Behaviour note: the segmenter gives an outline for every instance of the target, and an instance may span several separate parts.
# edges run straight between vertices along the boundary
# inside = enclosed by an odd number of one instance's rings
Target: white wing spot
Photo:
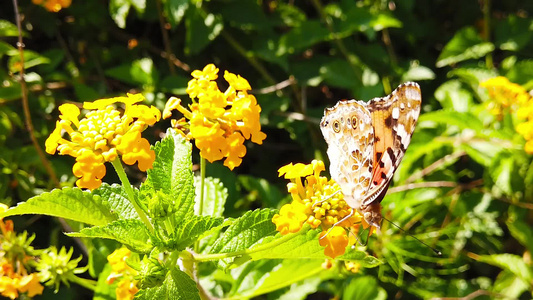
[[[399,118],[400,111],[399,111],[398,107],[394,107],[392,111],[392,117],[393,119],[398,120]]]

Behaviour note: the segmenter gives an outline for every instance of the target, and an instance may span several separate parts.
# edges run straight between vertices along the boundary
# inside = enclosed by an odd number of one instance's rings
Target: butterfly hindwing
[[[409,144],[420,112],[421,104],[421,91],[417,83],[409,82],[401,85],[389,95],[383,98],[374,98],[367,103],[367,107],[371,114],[375,137],[374,141],[373,168],[372,178],[368,195],[362,202],[363,207],[377,200],[380,201],[394,173],[401,161]]]
[[[371,115],[366,107],[366,103],[354,100],[348,101],[340,101],[332,108],[326,109],[325,114],[320,124],[321,129],[328,146],[327,154],[330,160],[330,173],[333,179],[339,184],[347,202],[352,208],[358,208],[369,189],[371,180],[373,166],[374,140],[374,132],[371,119]]]

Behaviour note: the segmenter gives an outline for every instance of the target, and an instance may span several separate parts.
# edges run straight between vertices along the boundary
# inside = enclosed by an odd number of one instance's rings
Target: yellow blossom
[[[15,272],[13,265],[4,258],[0,262],[0,293],[2,296],[14,299],[18,297],[20,293],[26,293],[30,297],[42,294],[44,287],[40,283],[37,273],[27,274],[26,270],[21,266],[19,266],[19,271]]]
[[[127,300],[133,299],[135,294],[138,290],[134,276],[137,272],[133,269],[127,265],[126,260],[131,256],[131,251],[124,247],[115,250],[114,252],[108,255],[107,259],[111,267],[112,271],[106,280],[106,283],[111,284],[117,279],[119,279],[115,292],[116,292],[116,299]]]
[[[350,230],[357,234],[360,225],[365,226],[362,217],[346,203],[337,183],[319,174],[326,169],[322,161],[315,160],[309,165],[298,163],[293,165],[292,163],[278,169],[279,175],[291,180],[287,186],[293,200],[290,204],[284,205],[280,210],[279,214],[274,215],[272,220],[276,225],[276,230],[283,234],[299,232],[305,223],[309,224],[312,229],[320,227],[323,231],[320,243],[325,247],[325,254],[333,258],[344,253],[344,249],[348,244],[349,240],[345,230]]]
[[[523,136],[526,141],[524,148],[527,153],[533,154],[533,97],[521,86],[511,82],[505,77],[501,76],[489,79],[481,83],[480,85],[488,90],[491,100],[491,111],[501,118],[502,112],[506,109],[516,113],[518,118],[524,120],[516,126],[516,131]]]
[[[178,110],[189,121],[189,125],[183,121],[178,122],[174,121],[173,126],[181,130],[190,139],[194,139],[202,157],[211,162],[225,158],[224,165],[232,170],[241,164],[242,160],[246,153],[246,149],[244,145],[245,139],[261,145],[266,136],[261,130],[259,117],[261,110],[255,97],[247,92],[252,89],[247,80],[238,75],[225,71],[224,77],[230,86],[223,92],[219,89],[215,81],[218,77],[219,68],[210,63],[201,70],[196,70],[192,72],[193,79],[189,81],[186,91],[193,102],[187,108],[182,106],[180,99],[173,97],[169,99],[163,112],[163,118],[170,118],[173,110]]]
[[[71,4],[71,0],[32,0],[33,3],[37,5],[42,5],[47,10],[51,12],[59,12],[61,9],[69,7]]]
[[[324,254],[329,257],[334,258],[345,253],[345,250],[348,245],[349,240],[345,229],[339,226],[338,226],[331,229],[328,234],[325,230],[320,235],[319,242],[321,246],[325,247]]]
[[[127,279],[126,279],[119,282],[117,287],[116,290],[116,299],[119,300],[132,300],[137,292],[139,290],[134,282]]]
[[[79,119],[81,113],[79,108],[73,104],[64,104],[59,107],[60,115],[60,120],[56,122],[56,127],[45,142],[46,150],[49,154],[55,154],[57,150],[60,155],[69,155],[77,158],[73,168],[74,175],[80,179],[76,182],[79,188],[97,189],[101,184],[101,180],[106,174],[105,162],[113,161],[120,155],[124,163],[131,165],[138,163],[139,170],[144,171],[152,167],[155,156],[155,151],[151,150],[149,142],[141,136],[141,132],[145,130],[147,126],[152,125],[160,119],[161,113],[156,107],[137,104],[145,99],[141,94],[128,94],[127,97],[119,97],[97,100],[93,102],[84,102],[83,108],[90,111],[83,118]],[[125,108],[123,113],[113,106],[118,103],[123,103]],[[70,138],[62,138],[65,132]]]

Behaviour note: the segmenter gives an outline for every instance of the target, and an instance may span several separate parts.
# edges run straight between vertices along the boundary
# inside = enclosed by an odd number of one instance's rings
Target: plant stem
[[[289,234],[271,242],[257,246],[252,249],[246,249],[234,252],[227,253],[205,254],[194,254],[193,256],[195,261],[200,262],[207,261],[216,260],[238,256],[251,254],[266,250],[273,247],[277,246],[290,240],[300,235],[308,232],[308,228],[303,227],[299,232],[293,234]]]
[[[204,197],[205,191],[204,193],[205,188],[206,166],[206,160],[202,157],[200,157],[200,195],[198,201],[199,201],[198,206],[198,215],[201,216],[203,215],[204,205]],[[194,245],[194,248],[195,252],[199,250],[199,240],[197,240]]]
[[[90,290],[95,291],[97,283],[95,280],[81,278],[75,275],[71,275],[73,276],[69,276],[68,279],[69,281],[77,284],[86,288]]]
[[[154,232],[154,228],[144,211],[142,210],[137,198],[135,196],[134,191],[121,163],[119,159],[112,160],[112,164],[116,171],[119,177],[128,196],[128,199],[135,209],[137,213],[141,219],[152,233]]]
[[[33,145],[41,162],[49,176],[51,180],[57,188],[60,188],[60,183],[53,168],[44,153],[34,133],[34,129],[31,117],[28,100],[28,93],[25,80],[24,57],[24,45],[22,35],[22,30],[20,16],[18,9],[18,4],[17,0],[13,0],[16,21],[18,32],[18,39],[17,46],[20,58],[20,70],[19,74],[20,78],[19,81],[22,94],[22,101],[25,125]]]
[[[491,4],[490,0],[485,0],[482,2],[483,20],[483,25],[484,37],[485,41],[490,42],[490,14]],[[486,58],[486,67],[490,69],[494,68],[493,62],[492,53],[488,53],[485,58]]]

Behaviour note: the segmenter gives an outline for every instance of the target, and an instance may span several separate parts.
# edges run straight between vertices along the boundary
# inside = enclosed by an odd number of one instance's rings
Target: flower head
[[[169,118],[173,109],[177,110],[183,114],[185,118],[189,120],[188,124],[183,121],[173,122],[174,127],[177,123],[182,130],[188,131],[187,137],[195,140],[195,144],[200,150],[200,155],[211,162],[225,158],[224,165],[231,169],[240,165],[246,153],[245,140],[250,140],[254,143],[261,145],[266,136],[261,130],[259,116],[261,109],[255,97],[247,92],[252,89],[247,80],[240,76],[226,71],[223,78],[230,84],[225,92],[220,91],[215,81],[218,77],[219,69],[212,64],[208,64],[203,70],[196,70],[192,72],[193,79],[189,81],[186,91],[189,95],[193,103],[186,108],[181,105],[181,100],[173,97],[167,103],[163,114],[163,118]]]
[[[52,246],[41,254],[41,258],[36,267],[43,282],[46,282],[46,286],[55,286],[55,292],[57,292],[61,283],[62,282],[68,286],[70,281],[75,275],[86,271],[88,267],[78,267],[78,263],[82,258],[82,256],[72,260],[73,248],[71,248],[68,252],[64,246],[58,251],[56,247]]]
[[[516,126],[516,131],[526,139],[525,150],[528,154],[533,154],[533,97],[521,86],[511,82],[505,77],[500,76],[489,79],[481,83],[480,85],[488,90],[491,100],[490,104],[494,109],[490,111],[496,111],[501,117],[503,109],[506,109],[511,112],[516,112],[518,118],[524,120]]]
[[[37,5],[42,5],[47,10],[51,12],[59,12],[61,9],[69,7],[71,4],[71,0],[32,0],[33,3]]]
[[[320,244],[325,247],[325,254],[333,258],[343,254],[349,241],[346,230],[356,231],[363,222],[362,217],[346,203],[337,183],[319,175],[325,169],[324,162],[315,160],[310,164],[290,164],[279,168],[279,175],[291,180],[287,186],[293,200],[290,204],[284,205],[280,210],[279,214],[274,215],[272,220],[276,225],[276,230],[284,234],[299,232],[305,223],[309,224],[312,229],[320,227],[323,231],[321,235]]]
[[[152,164],[155,159],[155,154],[147,140],[141,137],[141,133],[147,126],[152,125],[160,119],[161,113],[156,107],[137,104],[145,99],[141,94],[128,94],[127,97],[118,97],[83,103],[83,109],[91,110],[82,119],[78,119],[81,113],[78,107],[72,104],[64,104],[59,107],[60,114],[60,121],[56,121],[56,128],[45,142],[46,150],[49,154],[55,154],[57,150],[60,155],[69,155],[76,158],[76,162],[73,167],[73,173],[78,179],[77,184],[79,188],[97,189],[101,184],[101,180],[107,172],[103,163],[113,161],[120,155],[125,164],[132,165],[136,163],[141,171],[151,168]],[[123,103],[125,107],[123,114],[114,107],[114,103]],[[63,137],[64,132],[68,135],[68,139]]]
[[[111,273],[106,280],[107,284],[111,284],[117,279],[119,279],[115,292],[116,292],[116,300],[129,300],[133,299],[135,294],[139,290],[137,286],[137,282],[133,277],[138,274],[134,269],[127,265],[126,261],[131,255],[131,251],[124,247],[115,250],[114,252],[110,254],[107,258],[112,270]]]

